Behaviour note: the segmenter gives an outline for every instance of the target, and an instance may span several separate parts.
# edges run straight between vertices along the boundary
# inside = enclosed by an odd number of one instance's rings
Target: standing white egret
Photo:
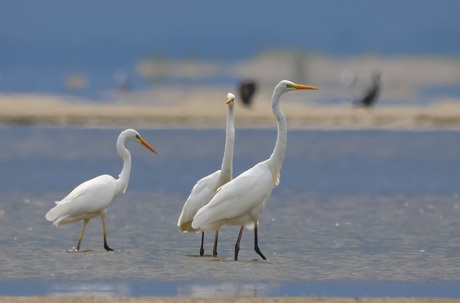
[[[287,137],[287,123],[286,118],[280,108],[279,101],[281,95],[287,91],[307,89],[308,90],[318,90],[315,87],[297,84],[283,79],[275,88],[272,97],[272,106],[273,112],[277,119],[278,131],[276,143],[274,150],[269,159],[257,164],[234,179],[221,187],[212,200],[206,205],[199,209],[192,222],[192,228],[202,231],[210,231],[219,229],[222,225],[234,225],[241,226],[235,247],[235,254],[234,259],[238,261],[238,255],[240,247],[240,242],[243,232],[245,226],[250,227],[254,227],[254,249],[262,259],[266,259],[258,247],[258,218],[263,210],[272,190],[279,182],[280,172],[285,156]]]
[[[191,192],[183,207],[177,224],[181,232],[194,232],[196,231],[192,226],[192,222],[193,218],[199,209],[210,201],[217,192],[218,188],[230,181],[232,178],[232,168],[234,144],[235,139],[234,118],[234,103],[235,97],[232,93],[228,93],[226,104],[228,104],[226,126],[226,137],[224,154],[221,169],[201,179],[196,183]],[[216,229],[213,253],[213,257],[217,255],[218,229]],[[200,251],[200,256],[204,255],[204,232],[202,232]]]
[[[46,214],[46,219],[51,222],[57,227],[83,220],[83,224],[76,250],[79,250],[86,226],[90,220],[95,217],[100,216],[102,220],[104,247],[106,251],[114,251],[107,245],[106,226],[106,216],[107,208],[114,198],[122,194],[126,191],[129,180],[131,168],[131,156],[129,150],[125,148],[124,144],[126,139],[130,139],[143,145],[156,154],[157,152],[140,136],[138,132],[132,129],[127,129],[120,133],[117,142],[117,149],[118,153],[123,159],[123,168],[118,179],[106,174],[91,179],[79,185],[60,201],[56,201],[57,205]]]

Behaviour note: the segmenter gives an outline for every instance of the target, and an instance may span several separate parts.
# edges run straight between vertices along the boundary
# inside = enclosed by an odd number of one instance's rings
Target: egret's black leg
[[[237,241],[235,245],[235,253],[234,260],[237,261],[238,259],[238,255],[240,248],[240,243],[244,229],[244,226],[241,226],[240,231],[238,236]]]
[[[262,253],[259,248],[258,243],[258,227],[257,223],[254,223],[254,249],[259,256],[264,260],[266,260],[266,258]]]
[[[107,243],[107,241],[108,240],[104,239],[104,249],[107,251],[114,251],[114,249],[110,248]]]
[[[216,229],[215,238],[213,251],[213,255],[215,258],[218,254],[217,251],[217,247],[218,239],[219,231],[217,230]]]
[[[79,239],[76,250],[79,251],[80,249],[81,244],[84,233],[86,226],[89,222],[89,219],[84,219],[83,222],[83,224]]]
[[[106,212],[104,211],[101,215],[101,216],[103,231],[104,245],[104,249],[107,251],[113,251],[113,249],[108,246],[107,242],[106,225]]]
[[[201,244],[200,249],[200,256],[203,256],[204,254],[204,232],[202,232]]]

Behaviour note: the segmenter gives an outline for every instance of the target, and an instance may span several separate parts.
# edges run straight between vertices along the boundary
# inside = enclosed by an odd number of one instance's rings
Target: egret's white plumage
[[[284,160],[287,140],[287,122],[285,116],[281,110],[279,104],[280,96],[287,91],[303,89],[316,90],[317,88],[310,86],[296,84],[290,81],[282,80],[275,88],[272,97],[272,106],[273,112],[277,119],[278,129],[278,134],[274,150],[269,159],[259,163],[221,187],[216,194],[208,204],[199,209],[192,222],[192,228],[201,231],[211,231],[219,229],[222,225],[236,225],[241,226],[237,241],[235,247],[235,260],[238,259],[239,246],[243,231],[245,226],[250,227],[254,227],[254,250],[264,259],[266,259],[258,247],[258,219],[274,187],[279,184],[280,171]]]
[[[101,215],[103,229],[104,241],[104,248],[107,250],[113,250],[107,245],[106,230],[106,213],[108,205],[118,196],[122,194],[126,191],[129,180],[131,168],[131,156],[129,151],[124,146],[126,139],[130,139],[134,141],[142,144],[150,150],[155,153],[157,152],[140,136],[138,132],[132,129],[128,129],[120,133],[117,142],[117,150],[119,154],[123,159],[123,168],[117,180],[109,175],[102,175],[89,180],[79,185],[67,195],[64,199],[56,202],[56,206],[46,213],[46,219],[52,222],[57,227],[83,220],[83,225],[77,247],[79,251],[85,228],[90,219]]]
[[[210,201],[220,187],[228,182],[232,179],[232,168],[234,144],[235,139],[234,118],[234,103],[235,97],[232,93],[228,93],[226,104],[228,105],[226,127],[226,137],[224,153],[221,169],[201,179],[196,183],[191,192],[183,207],[177,224],[181,232],[194,232],[197,230],[191,226],[193,218],[199,209]],[[216,230],[213,255],[217,255],[218,228]],[[203,231],[200,250],[200,255],[204,254],[203,242],[204,238],[204,233]]]

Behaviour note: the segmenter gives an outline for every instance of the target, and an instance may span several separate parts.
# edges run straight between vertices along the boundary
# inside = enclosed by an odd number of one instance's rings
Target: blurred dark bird
[[[241,100],[246,107],[250,107],[252,103],[255,92],[256,93],[257,89],[257,85],[255,81],[249,80],[245,80],[240,83],[239,88],[239,93]]]
[[[381,77],[380,72],[377,71],[373,73],[372,78],[372,83],[370,87],[368,88],[363,97],[355,102],[355,106],[369,108],[374,106],[380,94],[381,88]]]

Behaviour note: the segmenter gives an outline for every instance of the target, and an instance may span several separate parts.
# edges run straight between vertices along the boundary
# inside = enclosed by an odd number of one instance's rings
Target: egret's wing
[[[200,196],[201,193],[207,191],[215,191],[215,187],[219,177],[221,170],[218,170],[213,173],[201,179],[195,184],[187,201],[195,199]],[[194,199],[189,199],[192,198]]]
[[[105,209],[110,203],[113,200],[116,187],[116,182],[114,178],[108,175],[103,175],[87,181],[78,186],[62,200],[57,202],[57,205],[46,214],[46,219],[50,221],[54,221],[57,226],[61,221],[65,219],[67,224],[78,220],[76,219],[89,214],[98,213]]]
[[[178,226],[181,227],[180,231],[192,231],[190,225],[191,221],[198,210],[209,202],[215,194],[218,187],[222,185],[218,183],[221,170],[219,170],[201,179],[197,182],[193,188],[182,209],[178,222]]]
[[[195,216],[192,223],[192,228],[198,228],[217,221],[222,220],[236,218],[245,214],[258,207],[261,203],[265,201],[270,194],[274,186],[273,178],[267,166],[262,163],[260,163],[221,187],[220,189],[209,203],[200,209]]]

